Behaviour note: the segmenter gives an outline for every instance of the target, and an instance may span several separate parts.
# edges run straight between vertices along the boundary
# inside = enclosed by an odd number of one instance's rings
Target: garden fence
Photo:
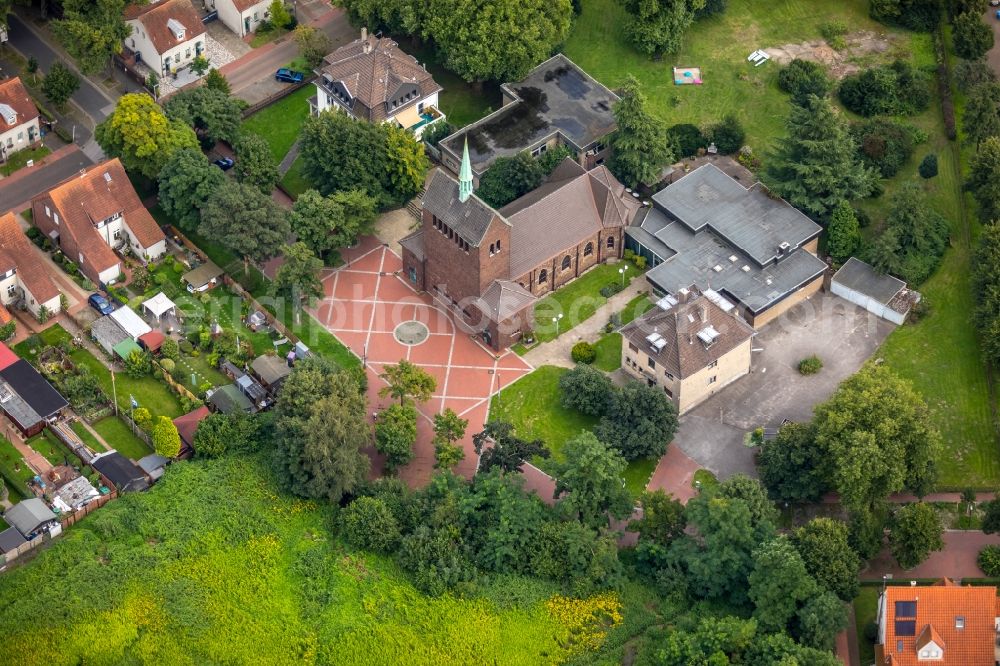
[[[275,93],[243,110],[243,119],[247,118],[252,115],[273,104],[287,96],[308,85],[311,85],[316,78],[315,74],[310,74],[300,83],[287,86]]]
[[[117,491],[113,489],[113,486],[109,486],[113,490],[107,495],[103,495],[96,499],[90,502],[74,512],[62,515],[59,520],[63,528],[68,528],[94,511],[102,507],[109,502],[117,497]]]

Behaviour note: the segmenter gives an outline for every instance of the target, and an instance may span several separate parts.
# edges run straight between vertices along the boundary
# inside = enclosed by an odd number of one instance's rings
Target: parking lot
[[[753,341],[752,371],[682,416],[675,442],[687,455],[722,479],[741,472],[756,476],[753,458],[754,449],[744,446],[744,436],[757,427],[778,427],[783,420],[804,421],[811,419],[814,406],[828,398],[842,381],[857,371],[896,326],[832,294],[820,292],[759,331]],[[824,367],[817,375],[803,376],[797,370],[799,361],[815,353],[822,361]]]

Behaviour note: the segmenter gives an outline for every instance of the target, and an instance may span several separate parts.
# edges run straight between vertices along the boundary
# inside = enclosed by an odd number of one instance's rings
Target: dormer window
[[[167,26],[177,40],[181,41],[185,39],[186,29],[184,25],[175,19],[171,18],[167,20]]]

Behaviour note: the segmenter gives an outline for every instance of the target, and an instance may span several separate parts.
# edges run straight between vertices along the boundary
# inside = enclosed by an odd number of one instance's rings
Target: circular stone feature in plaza
[[[397,341],[405,345],[417,345],[426,341],[429,336],[429,331],[426,325],[418,321],[412,320],[399,324],[394,331],[394,336]]]

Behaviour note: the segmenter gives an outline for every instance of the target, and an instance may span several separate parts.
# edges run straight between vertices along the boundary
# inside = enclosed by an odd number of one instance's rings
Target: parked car
[[[286,68],[279,68],[275,74],[275,80],[294,84],[303,82],[304,74],[300,72]]]
[[[228,171],[230,169],[234,166],[234,159],[227,157],[223,157],[213,161],[214,166],[215,165],[224,171]]]
[[[115,309],[111,302],[103,295],[99,293],[94,293],[89,296],[88,301],[89,305],[103,315],[107,315],[113,312]]]

